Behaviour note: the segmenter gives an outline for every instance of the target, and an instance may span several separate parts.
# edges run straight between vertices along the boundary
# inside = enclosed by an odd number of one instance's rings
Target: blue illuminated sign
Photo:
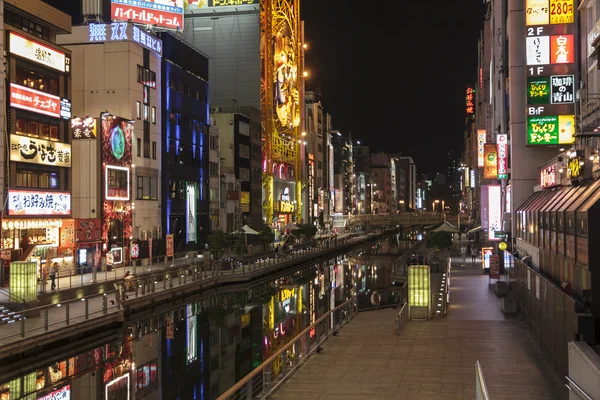
[[[162,40],[144,31],[137,26],[129,24],[126,22],[114,22],[110,24],[88,24],[89,40],[91,42],[124,41],[131,41],[151,51],[160,56],[162,56]]]

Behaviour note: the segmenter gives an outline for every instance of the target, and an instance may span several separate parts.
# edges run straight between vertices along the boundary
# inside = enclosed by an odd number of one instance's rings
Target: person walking
[[[466,257],[467,249],[465,245],[464,244],[460,247],[460,251],[463,264],[464,263],[466,262]]]
[[[54,263],[50,269],[49,273],[49,277],[51,281],[51,290],[55,290],[56,288],[56,276],[58,272],[58,264],[59,263],[55,262]]]
[[[475,264],[477,255],[477,251],[475,246],[472,246],[471,249],[471,260],[472,264]]]

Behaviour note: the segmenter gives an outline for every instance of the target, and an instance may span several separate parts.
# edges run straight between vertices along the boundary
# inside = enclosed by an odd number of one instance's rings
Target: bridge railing
[[[374,214],[354,215],[349,217],[349,223],[355,225],[386,225],[390,226],[397,225],[409,225],[432,224],[438,223],[444,221],[444,214],[442,213],[427,212],[419,213],[410,213],[391,214]]]

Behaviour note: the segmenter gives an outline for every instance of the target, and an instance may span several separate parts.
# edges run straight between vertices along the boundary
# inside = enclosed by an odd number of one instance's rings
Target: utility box
[[[410,265],[408,268],[408,296],[409,320],[429,320],[431,313],[431,290],[430,267],[429,265]]]

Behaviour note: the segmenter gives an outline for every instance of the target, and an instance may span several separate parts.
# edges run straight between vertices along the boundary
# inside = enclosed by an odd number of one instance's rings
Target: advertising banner
[[[46,395],[39,397],[37,397],[37,400],[70,400],[71,398],[70,385],[67,385]]]
[[[187,242],[195,242],[197,237],[196,226],[197,205],[196,198],[196,183],[187,183],[186,205],[187,225]]]
[[[508,179],[508,139],[507,134],[498,134],[496,142],[497,142],[497,175],[498,179]]]
[[[70,58],[64,53],[29,39],[16,33],[11,31],[9,35],[9,48],[11,53],[35,62],[50,68],[55,69],[61,72],[70,72]]]
[[[498,176],[497,170],[498,168],[498,161],[497,148],[496,144],[485,144],[484,151],[485,164],[484,165],[484,179],[496,179]]]
[[[543,188],[547,188],[555,186],[557,184],[556,179],[556,165],[552,165],[541,169],[540,174],[540,186]]]
[[[70,129],[71,133],[71,137],[73,140],[86,139],[95,139],[97,135],[97,119],[90,117],[85,118],[75,118],[71,119],[71,125]]]
[[[489,278],[492,279],[499,279],[500,277],[500,272],[499,255],[491,255],[489,258]]]
[[[111,20],[129,21],[136,23],[155,26],[168,29],[183,30],[184,26],[183,16],[184,8],[184,0],[111,0]]]
[[[574,23],[575,10],[574,5],[574,0],[550,0],[550,24],[563,24]]]
[[[32,112],[57,118],[61,118],[60,109],[60,97],[12,83],[10,85],[10,106]]]
[[[38,139],[12,134],[10,137],[10,160],[12,161],[59,167],[71,167],[71,145],[60,142]]]
[[[485,129],[478,129],[477,132],[477,136],[478,158],[478,167],[484,167],[485,163],[485,152],[484,148],[486,143],[487,138],[487,134]]]
[[[101,240],[101,225],[99,217],[98,219],[76,219],[75,222],[76,236],[77,240],[82,242],[97,241]]]
[[[173,257],[174,255],[174,236],[173,234],[170,234],[166,235],[166,253],[167,257]]]
[[[527,122],[527,137],[528,145],[549,145],[570,144],[574,142],[575,124],[575,119],[574,115],[562,115],[558,116],[540,116],[528,117]]]
[[[489,224],[489,218],[488,209],[489,205],[488,196],[488,186],[481,186],[480,203],[480,207],[481,225],[483,232],[488,232]]]
[[[8,214],[11,216],[55,216],[70,215],[71,211],[71,194],[68,192],[56,192],[29,190],[8,190]]]
[[[493,241],[501,239],[496,237],[495,232],[502,232],[502,216],[501,187],[498,185],[489,185],[488,188],[488,240]]]

